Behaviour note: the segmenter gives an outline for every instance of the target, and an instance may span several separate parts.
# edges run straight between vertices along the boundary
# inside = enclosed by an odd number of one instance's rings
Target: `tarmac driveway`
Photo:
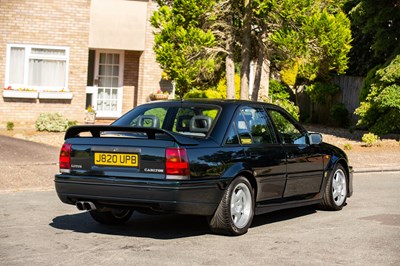
[[[78,212],[74,206],[62,204],[54,191],[0,193],[0,256],[2,265],[400,265],[400,212],[399,208],[400,196],[400,179],[397,173],[380,173],[378,174],[355,174],[355,195],[348,200],[348,205],[340,212],[320,211],[310,207],[282,211],[256,216],[248,233],[239,237],[225,237],[211,234],[203,217],[171,215],[160,215],[150,216],[135,213],[130,221],[124,226],[105,226],[95,223],[86,212]]]
[[[354,185],[354,196],[348,200],[348,205],[340,212],[319,211],[311,207],[282,211],[256,216],[251,227],[246,235],[238,237],[226,237],[211,234],[203,217],[170,215],[149,216],[135,213],[130,221],[124,226],[103,226],[94,222],[87,213],[77,211],[75,207],[61,203],[53,189],[54,174],[58,171],[57,165],[59,149],[45,145],[0,136],[0,259],[2,265],[340,265],[400,265],[400,178],[399,173],[375,173],[355,174]],[[49,191],[4,192],[4,187],[12,188],[18,182],[28,189],[31,183],[37,185],[39,180]]]
[[[6,136],[0,135],[0,190],[41,189],[48,189],[53,187],[54,174],[58,172],[58,164],[60,148],[18,139]]]

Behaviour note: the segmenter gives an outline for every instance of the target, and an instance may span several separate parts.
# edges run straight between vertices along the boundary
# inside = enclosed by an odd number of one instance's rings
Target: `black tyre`
[[[126,223],[130,218],[133,212],[132,210],[122,209],[113,209],[115,210],[102,212],[98,211],[91,211],[89,212],[93,219],[98,222],[102,224],[113,225],[118,225]]]
[[[322,209],[335,211],[340,210],[345,206],[348,192],[348,177],[346,172],[342,165],[338,164],[328,179],[327,184],[325,188],[325,192],[320,206]]]
[[[208,219],[210,229],[215,233],[229,235],[241,235],[246,233],[251,224],[254,214],[254,194],[252,186],[246,178],[239,176],[228,186],[214,215]]]

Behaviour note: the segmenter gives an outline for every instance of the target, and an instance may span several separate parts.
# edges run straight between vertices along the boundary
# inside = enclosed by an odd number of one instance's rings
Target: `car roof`
[[[160,104],[167,103],[165,104],[178,103],[185,103],[206,104],[212,104],[217,105],[222,107],[227,105],[231,105],[235,106],[247,104],[260,104],[267,105],[272,107],[276,106],[276,105],[264,102],[259,102],[247,100],[227,99],[218,99],[198,98],[189,98],[191,99],[173,100],[162,101],[150,102],[149,104],[155,103]]]

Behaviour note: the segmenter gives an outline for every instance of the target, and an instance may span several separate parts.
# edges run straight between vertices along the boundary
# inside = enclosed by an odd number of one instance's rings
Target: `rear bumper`
[[[55,175],[55,185],[56,191],[61,201],[67,204],[75,204],[76,201],[88,200],[100,205],[109,206],[122,206],[130,208],[150,208],[154,210],[175,213],[201,215],[212,215],[215,211],[222,197],[227,181],[215,180],[193,181],[142,180],[135,179],[107,178],[84,176],[75,176],[64,174]]]

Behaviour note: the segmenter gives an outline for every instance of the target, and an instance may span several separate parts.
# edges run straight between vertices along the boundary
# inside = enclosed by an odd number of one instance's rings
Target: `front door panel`
[[[319,192],[322,181],[323,173],[323,159],[322,155],[315,155],[312,146],[308,145],[286,145],[287,157],[287,182],[284,197],[296,196],[297,195],[302,195]]]
[[[283,196],[288,197],[300,195],[305,195],[318,192],[320,191],[323,175],[323,158],[321,154],[317,152],[313,146],[309,144],[308,135],[307,131],[298,124],[287,114],[279,110],[268,110],[268,113],[271,117],[273,121],[281,143],[286,153],[287,165],[287,175],[285,191]]]

